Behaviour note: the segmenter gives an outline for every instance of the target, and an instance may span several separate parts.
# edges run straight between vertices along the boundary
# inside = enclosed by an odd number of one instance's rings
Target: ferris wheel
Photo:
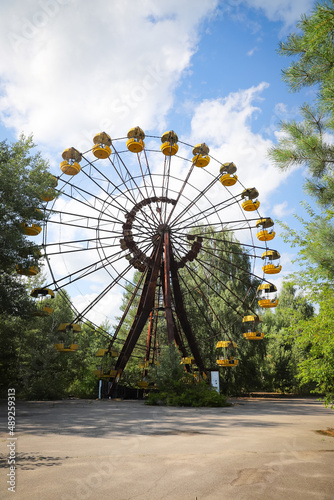
[[[80,322],[90,318],[90,313],[109,297],[111,302],[128,290],[129,300],[106,349],[101,349],[98,356],[113,358],[113,368],[96,373],[117,383],[144,329],[148,328],[147,341],[142,362],[144,372],[158,357],[157,318],[163,316],[168,343],[175,343],[182,354],[182,361],[187,368],[194,362],[202,373],[206,371],[189,310],[189,302],[206,323],[219,348],[223,349],[217,360],[218,366],[231,367],[238,364],[235,352],[237,345],[233,336],[233,323],[245,323],[245,341],[261,340],[264,334],[259,331],[258,305],[263,308],[277,307],[276,286],[267,279],[280,272],[279,253],[267,245],[275,236],[272,218],[260,214],[259,193],[255,187],[243,185],[234,162],[221,162],[213,157],[207,144],[190,145],[180,140],[174,131],[169,131],[160,136],[146,135],[140,127],[133,127],[124,137],[112,138],[104,131],[95,135],[91,148],[83,153],[72,147],[63,152],[59,176],[50,178],[50,187],[43,196],[47,222],[43,229],[42,249],[50,270],[50,281],[42,288],[34,291],[35,297],[76,287],[92,286],[90,297],[81,309],[74,307],[75,321],[60,326],[60,331],[69,334],[78,331]],[[118,334],[132,307],[138,308],[124,341],[120,341]],[[58,350],[76,351],[78,346],[75,342],[66,348],[60,341]],[[247,265],[234,258],[242,253],[247,256]],[[223,303],[229,314],[222,315],[218,303]],[[240,282],[243,286],[233,287],[233,282]]]

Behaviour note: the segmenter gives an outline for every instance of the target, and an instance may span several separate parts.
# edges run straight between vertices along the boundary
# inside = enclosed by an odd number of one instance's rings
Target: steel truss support
[[[145,361],[149,361],[150,337],[152,330],[152,322],[154,314],[155,298],[158,285],[158,279],[160,274],[160,282],[162,285],[162,294],[167,328],[168,344],[176,343],[183,356],[187,358],[187,352],[183,342],[181,334],[177,328],[176,319],[173,313],[173,295],[174,297],[174,303],[175,313],[183,330],[196,363],[201,373],[206,371],[198,348],[196,340],[186,314],[176,265],[170,240],[169,229],[161,230],[159,241],[152,253],[151,260],[151,265],[148,269],[143,287],[136,314],[116,363],[115,368],[117,374],[111,385],[108,395],[111,395],[118,382],[148,319],[150,318],[148,333],[147,347]]]

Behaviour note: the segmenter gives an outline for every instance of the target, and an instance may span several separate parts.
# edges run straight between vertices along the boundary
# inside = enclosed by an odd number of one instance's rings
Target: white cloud
[[[237,3],[243,3],[250,7],[257,9],[261,9],[266,16],[271,21],[281,21],[284,23],[285,29],[291,28],[300,18],[302,14],[308,12],[314,5],[314,0],[242,0]]]
[[[37,143],[59,149],[91,138],[98,131],[106,129],[113,135],[138,124],[145,128],[159,128],[164,126],[164,119],[173,102],[173,91],[183,72],[187,68],[198,41],[198,25],[216,6],[218,0],[188,0],[181,2],[173,0],[167,3],[150,0],[143,2],[134,2],[127,0],[120,2],[98,0],[94,2],[80,2],[76,0],[49,0],[45,2],[14,0],[8,4],[1,3],[0,30],[0,115],[5,126],[12,127],[18,132],[33,133]]]
[[[254,47],[254,48],[250,50],[247,52],[247,56],[252,56],[257,49],[257,47]]]
[[[270,195],[285,180],[289,173],[282,172],[271,164],[267,155],[268,149],[273,145],[272,141],[263,137],[260,133],[253,133],[252,128],[252,121],[260,111],[259,107],[255,106],[254,102],[262,99],[262,94],[268,86],[265,81],[256,86],[230,93],[228,97],[203,101],[196,109],[191,124],[192,130],[189,142],[206,142],[210,147],[210,154],[222,162],[232,161],[237,165],[239,179],[245,187],[256,187],[260,194],[260,200],[265,210],[270,204]]]
[[[274,206],[272,210],[273,215],[279,218],[282,218],[293,213],[294,210],[289,208],[288,207],[288,202],[286,201],[283,202],[275,205]]]
[[[118,287],[110,292],[97,303],[92,310],[85,315],[85,318],[98,325],[109,320],[113,323],[120,314],[120,308],[122,301],[123,291],[125,291],[119,287]],[[77,310],[81,312],[87,308],[97,296],[99,294],[87,294],[83,295],[81,294],[72,296],[72,301]]]
[[[217,0],[175,0],[165,3],[152,0],[112,2],[97,1],[93,3],[70,0],[49,0],[45,2],[25,2],[14,0],[9,4],[0,6],[0,75],[1,79],[0,100],[0,116],[6,126],[28,133],[33,132],[37,142],[46,147],[59,150],[72,145],[83,150],[89,149],[93,135],[104,128],[113,136],[118,137],[136,124],[160,134],[165,127],[165,118],[173,103],[174,90],[184,71],[188,70],[192,54],[196,51],[198,39],[198,25],[216,6]],[[193,144],[206,141],[210,147],[210,153],[221,162],[234,161],[238,168],[238,176],[245,187],[255,187],[260,191],[261,210],[270,207],[270,195],[288,175],[273,167],[267,159],[267,151],[273,142],[252,131],[252,122],[262,110],[254,103],[260,101],[268,84],[263,82],[256,86],[230,93],[227,97],[202,101],[195,109],[191,123],[191,134],[189,138],[179,138]],[[99,271],[83,281],[74,284],[69,293],[80,311],[110,282],[110,275]],[[97,250],[53,256],[52,266],[57,270],[57,279],[94,262]],[[54,233],[49,228],[51,241],[76,241],[91,237],[89,228],[77,229],[62,224]],[[90,317],[96,321],[103,314],[110,316],[117,314],[122,290],[115,288],[109,301],[103,299]],[[201,169],[195,169],[190,181],[198,188],[188,187],[183,194],[191,201],[211,178]],[[94,215],[94,209],[78,208],[76,201],[61,197],[56,204],[62,210],[88,217]],[[195,210],[203,209],[227,193],[218,182],[209,195]],[[190,163],[174,158],[172,176],[184,178]],[[170,187],[176,197],[183,183],[171,178]],[[212,161],[207,170],[217,176],[219,163]],[[159,152],[159,157],[151,164],[161,172],[162,156]],[[81,183],[85,177],[80,173],[73,183]],[[243,188],[238,185],[230,189],[236,194]],[[268,16],[274,13],[268,9]]]

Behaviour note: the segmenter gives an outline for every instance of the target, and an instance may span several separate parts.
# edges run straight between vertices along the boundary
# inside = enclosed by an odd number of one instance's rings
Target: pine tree
[[[303,289],[311,301],[320,305],[319,313],[308,320],[300,320],[293,326],[297,344],[304,348],[305,358],[299,363],[297,376],[305,383],[315,383],[318,390],[323,391],[326,403],[333,403],[334,376],[332,367],[333,353],[333,343],[329,334],[332,322],[332,310],[330,306],[333,302],[334,292],[333,286],[334,270],[334,213],[333,209],[334,189],[334,24],[334,0],[317,2],[310,16],[303,16],[298,24],[299,33],[292,33],[285,42],[280,45],[279,54],[295,58],[288,68],[283,71],[283,78],[292,92],[296,92],[305,87],[312,87],[317,92],[313,104],[304,104],[301,108],[301,122],[296,120],[283,122],[281,128],[281,138],[278,144],[269,151],[269,155],[276,165],[283,170],[296,166],[304,166],[308,175],[304,187],[306,192],[316,201],[316,207],[306,205],[309,220],[297,217],[302,226],[302,230],[294,230],[286,227],[285,239],[295,246],[300,246],[299,261],[303,266],[300,272],[294,275],[293,279],[296,284]]]
[[[269,156],[280,169],[285,170],[295,166],[304,166],[308,175],[304,187],[305,191],[315,200],[321,212],[317,214],[317,209],[307,207],[309,217],[308,221],[298,218],[304,227],[301,235],[287,228],[287,239],[294,244],[300,244],[302,259],[307,259],[311,265],[316,267],[318,278],[331,280],[334,275],[334,248],[331,243],[334,239],[334,223],[332,207],[334,196],[334,87],[333,81],[334,71],[334,45],[333,41],[334,15],[334,0],[317,2],[310,16],[303,16],[297,26],[301,32],[290,34],[286,42],[281,43],[279,51],[281,55],[295,58],[283,72],[283,78],[293,93],[305,87],[314,87],[317,93],[313,103],[303,105],[300,110],[301,120],[284,121],[281,125],[281,139],[269,152]]]

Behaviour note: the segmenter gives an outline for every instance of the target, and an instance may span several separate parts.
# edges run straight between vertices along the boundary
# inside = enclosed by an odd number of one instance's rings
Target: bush
[[[170,382],[168,388],[160,390],[159,392],[151,392],[145,404],[154,405],[180,406],[197,407],[223,407],[230,406],[226,401],[226,396],[220,394],[208,386],[206,382],[190,383],[178,381],[174,382],[174,384]]]
[[[159,364],[153,374],[153,379],[156,383],[157,391],[150,393],[145,404],[154,405],[182,406],[195,407],[219,407],[230,406],[226,401],[226,396],[221,395],[210,387],[207,382],[197,380],[194,375],[186,372],[184,365],[181,364],[181,355],[172,343],[161,354],[159,360]]]

